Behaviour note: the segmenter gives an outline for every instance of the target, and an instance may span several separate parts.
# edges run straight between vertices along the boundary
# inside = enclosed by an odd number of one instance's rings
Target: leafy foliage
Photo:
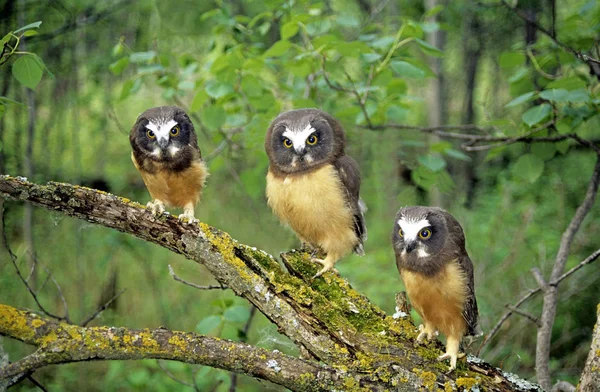
[[[152,105],[179,104],[188,110],[198,131],[200,146],[212,172],[198,217],[229,232],[237,239],[275,254],[299,245],[291,232],[282,229],[263,201],[267,162],[263,149],[265,129],[280,111],[302,107],[321,107],[342,121],[348,136],[348,153],[358,160],[363,178],[361,193],[369,208],[367,219],[369,234],[365,257],[348,256],[337,265],[340,273],[387,311],[394,311],[394,293],[402,289],[388,241],[392,218],[400,205],[439,202],[456,215],[465,228],[468,250],[475,264],[477,292],[483,329],[487,332],[519,294],[536,285],[528,271],[535,265],[547,273],[558,248],[561,233],[582,197],[593,162],[591,154],[570,138],[557,143],[513,143],[474,153],[461,149],[464,140],[440,139],[415,130],[380,129],[375,126],[392,124],[425,125],[433,107],[425,89],[437,77],[430,64],[441,58],[445,78],[447,123],[461,123],[468,94],[464,44],[480,45],[483,52],[473,94],[476,123],[482,129],[463,132],[501,138],[575,136],[598,141],[599,83],[587,64],[541,32],[528,46],[523,42],[524,22],[504,7],[475,7],[470,2],[458,1],[424,11],[420,2],[373,2],[298,0],[270,0],[262,2],[182,1],[115,3],[119,12],[107,13],[100,22],[64,32],[47,40],[40,37],[63,28],[64,15],[45,3],[25,11],[26,20],[44,21],[6,34],[1,44],[14,50],[7,63],[19,86],[34,88],[38,105],[33,155],[35,181],[57,180],[91,185],[102,179],[111,192],[144,202],[149,198],[130,161],[127,131],[139,113]],[[257,316],[247,336],[243,336],[249,306],[229,292],[199,292],[170,280],[166,266],[171,263],[186,279],[203,284],[212,283],[206,272],[162,250],[101,229],[35,211],[36,254],[62,285],[74,319],[83,319],[99,304],[114,270],[117,286],[129,289],[97,323],[145,327],[162,325],[240,340],[287,352],[296,350],[285,337],[279,336],[268,320]],[[561,293],[577,305],[560,304],[556,329],[556,375],[575,381],[593,321],[582,316],[593,313],[598,273],[589,273],[561,286]],[[515,316],[482,353],[484,358],[522,375],[532,375],[535,340],[534,326]],[[578,1],[557,3],[556,38],[573,49],[594,56],[600,6],[595,1]],[[154,362],[89,364],[90,378],[123,389],[179,389]],[[14,104],[25,101],[20,88],[14,88],[0,100],[0,113],[4,112],[0,150],[6,173],[21,174],[26,151],[23,121],[27,108]],[[166,369],[202,389],[228,390],[230,379],[223,371],[168,363]],[[0,263],[2,301],[27,308],[36,306],[24,294],[9,263]],[[569,267],[597,247],[598,211],[593,211],[572,249]],[[85,390],[91,387],[72,365],[39,374],[50,386]],[[27,259],[19,205],[7,203],[7,235],[23,264]],[[105,11],[105,5],[81,0],[71,2],[73,15]],[[446,45],[438,48],[428,41],[428,34],[438,31],[446,34]],[[481,22],[478,35],[465,37],[465,26],[474,16]],[[42,299],[60,309],[58,292],[45,288]],[[544,5],[538,12],[540,25],[551,26],[550,10]],[[262,390],[263,386],[246,379],[240,388]],[[23,353],[14,343],[4,342],[10,353]],[[47,64],[57,78],[43,79]],[[540,303],[532,303],[526,310],[536,314]],[[27,38],[27,53],[16,49]],[[472,196],[471,209],[464,204]],[[0,67],[8,78],[9,68]]]

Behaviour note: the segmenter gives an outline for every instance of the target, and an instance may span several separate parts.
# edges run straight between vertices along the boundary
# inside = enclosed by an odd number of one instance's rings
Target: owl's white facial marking
[[[431,255],[426,251],[424,250],[422,246],[419,246],[418,250],[417,248],[417,254],[419,258],[429,257],[427,256]]]
[[[300,152],[304,150],[306,143],[306,139],[316,130],[309,124],[307,127],[299,131],[295,131],[290,129],[286,127],[286,130],[282,134],[282,136],[287,138],[292,141],[294,148],[296,152]]]
[[[431,226],[427,219],[415,220],[407,220],[404,218],[400,218],[398,221],[398,225],[402,230],[405,241],[413,241],[417,239],[418,234],[423,228]]]
[[[168,150],[171,157],[175,157],[175,156],[180,150],[181,149],[174,146],[170,146]]]
[[[166,122],[153,122],[151,119],[146,126],[146,128],[154,132],[156,138],[159,142],[162,140],[168,141],[170,136],[170,131],[174,126],[178,124],[175,120],[171,119]]]
[[[160,158],[161,156],[161,149],[157,147],[157,148],[154,149],[151,154],[152,155]]]
[[[310,154],[306,154],[304,157],[304,158],[307,163],[311,163],[314,159],[313,158]]]

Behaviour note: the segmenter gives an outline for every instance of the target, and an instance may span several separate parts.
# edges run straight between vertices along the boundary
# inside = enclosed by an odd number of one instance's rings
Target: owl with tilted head
[[[148,109],[138,117],[130,133],[130,142],[132,149],[132,160],[136,168],[140,173],[152,199],[146,206],[156,215],[161,215],[165,210],[165,206],[183,208],[183,213],[178,217],[182,221],[188,223],[195,222],[194,209],[200,199],[205,182],[209,174],[206,166],[202,158],[193,124],[184,110],[176,106],[162,106]]]
[[[325,259],[313,258],[313,260],[323,266],[315,278],[332,269],[339,259],[353,251],[360,255],[364,254],[363,245],[367,234],[364,217],[366,208],[359,196],[361,179],[359,169],[355,160],[345,154],[345,134],[339,122],[328,113],[315,109],[299,109],[281,113],[271,124],[266,134],[265,149],[270,163],[267,178],[266,193],[268,204],[283,223],[289,225],[303,242],[326,254]]]
[[[477,305],[474,288],[473,266],[465,247],[465,238],[462,227],[454,217],[443,209],[434,207],[411,206],[401,208],[395,218],[392,240],[396,258],[396,263],[411,303],[423,320],[417,340],[420,344],[426,337],[429,341],[439,331],[446,336],[446,352],[438,360],[450,359],[450,370],[456,369],[460,343],[463,337],[468,335],[475,336],[479,334]]]

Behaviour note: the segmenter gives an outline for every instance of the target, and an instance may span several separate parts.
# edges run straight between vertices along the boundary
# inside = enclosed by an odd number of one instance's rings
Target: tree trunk
[[[597,305],[597,320],[593,331],[591,347],[577,390],[579,392],[596,392],[600,391],[600,304]]]
[[[222,368],[271,381],[295,391],[344,389],[415,391],[420,388],[434,390],[439,387],[449,390],[469,389],[474,386],[487,391],[522,390],[531,391],[540,390],[537,386],[515,378],[475,357],[460,362],[457,371],[447,373],[448,364],[435,361],[443,348],[438,341],[415,347],[417,330],[409,318],[393,319],[350,286],[347,281],[330,272],[315,280],[311,278],[318,269],[308,253],[294,251],[281,255],[287,271],[283,269],[275,258],[259,249],[240,244],[226,233],[205,224],[184,225],[173,216],[155,217],[140,204],[106,193],[83,187],[51,182],[46,185],[36,185],[21,179],[0,176],[0,197],[28,201],[35,205],[121,231],[164,247],[206,267],[219,282],[250,302],[314,360],[308,361],[239,343],[210,338],[191,333],[176,332],[163,329],[138,331],[111,327],[81,327],[52,320],[5,305],[0,305],[0,333],[38,347],[33,354],[0,369],[0,378],[12,377],[51,364],[92,360],[161,358]]]

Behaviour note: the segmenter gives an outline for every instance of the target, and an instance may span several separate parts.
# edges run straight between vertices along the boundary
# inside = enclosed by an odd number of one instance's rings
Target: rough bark
[[[578,392],[600,392],[600,304],[597,305],[597,320],[593,331],[591,348],[577,389]]]
[[[409,318],[394,320],[353,289],[347,281],[331,273],[315,280],[311,279],[318,267],[309,261],[309,255],[302,252],[292,252],[281,255],[287,271],[271,256],[260,250],[238,243],[227,234],[205,224],[185,225],[167,214],[156,219],[140,204],[103,192],[62,183],[34,184],[19,178],[0,176],[0,197],[28,201],[35,205],[121,231],[169,249],[205,266],[219,282],[250,302],[301,348],[324,365],[258,349],[241,343],[227,342],[222,345],[241,351],[238,358],[242,363],[230,363],[228,359],[218,357],[222,341],[193,334],[161,330],[132,331],[127,329],[107,327],[83,328],[36,317],[32,314],[6,306],[0,307],[0,334],[19,339],[38,347],[38,351],[13,365],[0,369],[0,378],[51,363],[61,363],[94,359],[191,358],[198,363],[203,360],[208,364],[272,381],[294,390],[329,390],[343,383],[343,390],[378,390],[383,389],[406,390],[445,388],[455,390],[469,389],[475,385],[490,391],[513,390],[539,390],[537,386],[520,380],[476,358],[461,362],[457,371],[446,374],[448,365],[434,360],[442,352],[439,342],[415,347],[416,328]],[[286,371],[294,374],[293,367],[302,368],[301,383],[264,369],[265,360],[283,371],[283,365],[274,365],[269,358],[286,365]],[[210,360],[196,355],[208,341],[216,351]],[[96,351],[89,341],[92,337],[102,343]],[[142,344],[145,338],[159,342],[159,346]],[[179,345],[169,341],[175,335]]]

